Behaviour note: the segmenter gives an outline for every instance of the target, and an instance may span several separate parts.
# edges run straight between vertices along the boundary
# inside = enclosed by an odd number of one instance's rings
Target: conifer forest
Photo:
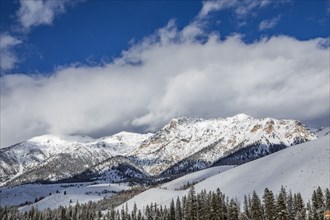
[[[245,195],[242,203],[238,202],[235,198],[230,198],[218,189],[214,192],[204,190],[196,194],[194,187],[190,187],[188,195],[172,200],[169,207],[164,207],[156,203],[148,205],[142,210],[138,210],[135,203],[133,210],[128,210],[127,203],[116,208],[110,205],[106,210],[99,202],[91,202],[83,205],[78,203],[73,206],[67,207],[60,207],[54,210],[48,209],[41,211],[34,208],[27,212],[19,212],[17,208],[9,207],[0,208],[0,212],[1,220],[80,220],[180,220],[323,220],[325,211],[330,210],[330,192],[328,188],[322,189],[319,187],[311,193],[312,197],[305,202],[300,193],[287,192],[283,186],[277,194],[265,187],[263,195],[259,195],[255,192],[250,195]]]

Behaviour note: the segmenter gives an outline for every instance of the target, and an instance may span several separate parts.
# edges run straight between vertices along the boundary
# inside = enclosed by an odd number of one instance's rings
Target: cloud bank
[[[285,36],[266,38],[250,44],[244,43],[238,34],[221,41],[216,34],[208,34],[203,41],[187,38],[185,34],[186,29],[180,31],[172,20],[168,25],[126,51],[111,63],[91,67],[82,65],[74,65],[60,68],[50,76],[14,74],[1,77],[1,147],[45,133],[84,134],[95,136],[107,135],[122,130],[152,131],[161,127],[173,117],[182,116],[209,117],[226,117],[242,112],[258,117],[270,116],[280,118],[291,118],[305,121],[317,121],[329,124],[329,52],[324,39],[316,39],[301,41]]]

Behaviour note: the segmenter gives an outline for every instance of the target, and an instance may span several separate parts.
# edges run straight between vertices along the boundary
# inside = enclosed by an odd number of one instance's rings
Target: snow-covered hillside
[[[165,171],[171,173],[194,168],[198,169],[207,167],[224,156],[225,157],[246,147],[250,147],[250,152],[245,154],[243,160],[248,161],[289,146],[307,141],[316,139],[315,135],[298,121],[290,120],[278,120],[270,118],[257,119],[244,114],[239,114],[233,117],[213,119],[205,119],[183,118],[174,119],[158,132],[142,143],[140,147],[131,153],[130,155],[140,159],[142,167],[149,173],[153,175],[158,175]],[[234,164],[241,163],[236,161]]]
[[[330,159],[330,136],[326,136],[313,141],[293,146],[264,157],[233,168],[208,178],[200,182],[195,185],[196,192],[206,189],[208,191],[213,191],[219,188],[228,196],[242,201],[244,194],[251,194],[255,190],[258,194],[262,195],[265,188],[267,187],[277,193],[283,185],[288,190],[292,190],[292,192],[300,192],[305,200],[310,198],[312,191],[318,186],[325,188],[329,187],[330,183],[330,165],[329,167]],[[127,202],[130,209],[137,203],[138,208],[142,208],[151,203],[155,203],[168,206],[171,200],[188,193],[188,190],[179,191],[167,186],[175,185],[178,180],[174,180],[173,182],[167,183],[160,187],[148,190],[136,196]],[[190,174],[185,178],[190,179]],[[185,177],[181,177],[181,182]],[[207,170],[202,172],[208,172]]]
[[[314,129],[314,131],[318,137],[322,137],[325,136],[330,135],[330,127],[322,127],[318,129]]]
[[[0,207],[16,205],[21,205],[28,202],[33,204],[23,206],[18,210],[23,211],[30,210],[33,206],[41,210],[48,208],[54,209],[60,206],[74,206],[78,201],[81,205],[90,201],[97,201],[102,199],[106,197],[110,197],[121,191],[130,189],[130,187],[125,184],[118,184],[100,183],[96,184],[86,183],[77,183],[73,184],[31,184],[19,186],[11,187],[6,187],[2,188],[0,192],[1,200]],[[36,202],[34,201],[39,200]]]

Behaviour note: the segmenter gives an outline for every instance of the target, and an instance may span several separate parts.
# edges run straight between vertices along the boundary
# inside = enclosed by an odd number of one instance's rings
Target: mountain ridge
[[[179,174],[208,167],[225,157],[253,146],[249,161],[289,146],[318,138],[315,134],[298,121],[290,120],[279,120],[271,118],[256,119],[245,114],[239,114],[233,117],[208,119],[184,117],[174,118],[156,133],[141,134],[126,132],[122,132],[106,137],[95,139],[85,136],[54,135],[50,134],[32,138],[27,141],[6,148],[0,149],[0,184],[14,185],[36,181],[55,181],[73,178],[89,171],[93,178],[107,178],[111,176],[115,179],[122,179],[126,177],[157,176]],[[240,164],[239,160],[234,158],[231,163]],[[272,149],[272,146],[279,146],[278,149]],[[115,172],[120,176],[113,176]],[[113,173],[108,176],[108,172]]]

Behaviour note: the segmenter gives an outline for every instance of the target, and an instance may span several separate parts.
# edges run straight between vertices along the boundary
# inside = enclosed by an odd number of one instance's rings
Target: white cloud
[[[21,40],[18,39],[8,34],[4,33],[0,34],[0,58],[1,56],[0,63],[0,69],[5,71],[13,68],[19,61],[14,51],[13,50],[15,46],[20,44],[22,43]]]
[[[275,17],[271,19],[267,20],[263,20],[259,25],[259,30],[264,31],[262,30],[270,29],[274,27],[279,23],[281,16],[276,16],[278,17]]]
[[[285,36],[280,36],[261,40],[252,44],[245,44],[236,34],[223,41],[219,40],[216,35],[209,35],[204,43],[189,39],[170,22],[168,26],[158,31],[152,36],[135,45],[112,63],[94,67],[78,66],[64,67],[58,70],[49,77],[14,74],[1,76],[1,147],[44,133],[55,133],[99,135],[111,134],[113,132],[128,129],[155,129],[160,127],[170,119],[178,116],[223,117],[242,112],[258,117],[269,116],[280,118],[292,118],[306,121],[327,119],[329,112],[329,57],[328,48],[318,46],[324,39],[301,41]]]
[[[201,11],[199,13],[198,17],[201,18],[207,17],[209,13],[226,9],[233,9],[236,16],[240,17],[238,18],[244,17],[249,14],[256,9],[265,7],[271,4],[275,4],[276,2],[277,1],[263,0],[213,0],[209,1],[204,1],[203,4]]]
[[[17,16],[19,21],[23,28],[27,30],[34,26],[45,25],[51,25],[55,17],[55,15],[63,13],[65,10],[65,6],[71,2],[68,0],[20,0],[20,7],[17,13]]]
[[[56,15],[64,13],[66,6],[70,4],[76,3],[81,1],[57,0],[20,0],[20,6],[16,14],[19,22],[23,29],[28,32],[33,27],[41,25],[51,25]],[[15,65],[20,62],[18,57],[14,50],[17,46],[24,43],[16,37],[11,34],[5,33],[1,33],[0,36],[1,43],[0,48],[0,53],[1,57],[0,64],[0,69],[3,71],[8,71],[14,68]]]

